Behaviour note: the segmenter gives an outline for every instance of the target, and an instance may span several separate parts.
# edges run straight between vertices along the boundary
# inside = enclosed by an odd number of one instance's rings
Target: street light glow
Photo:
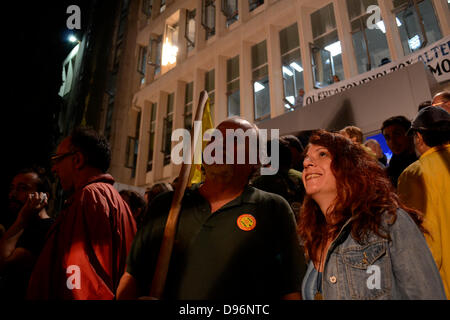
[[[78,40],[74,35],[70,35],[68,38],[69,41],[73,43],[77,42]]]

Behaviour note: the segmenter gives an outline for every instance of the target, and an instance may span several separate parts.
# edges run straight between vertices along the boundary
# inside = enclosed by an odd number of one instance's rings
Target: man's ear
[[[424,143],[423,137],[420,132],[416,131],[415,134],[415,136],[416,142],[418,146],[422,146]]]
[[[80,152],[76,152],[74,155],[74,161],[75,167],[76,169],[80,169],[84,167],[85,163],[85,156]]]

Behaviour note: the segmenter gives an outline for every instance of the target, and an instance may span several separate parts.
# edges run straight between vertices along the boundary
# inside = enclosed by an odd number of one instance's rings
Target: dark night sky
[[[3,149],[3,164],[6,175],[2,180],[2,192],[4,196],[10,181],[15,172],[19,169],[34,163],[46,165],[48,157],[54,150],[55,128],[55,122],[52,115],[59,104],[58,92],[62,82],[62,62],[74,45],[66,40],[69,31],[66,26],[66,22],[70,14],[66,13],[67,7],[72,4],[80,5],[81,9],[82,33],[87,21],[89,1],[74,0],[70,1],[26,1],[17,1],[2,7],[2,15],[0,19],[2,26],[2,60],[3,92],[2,106],[6,114],[4,118]]]

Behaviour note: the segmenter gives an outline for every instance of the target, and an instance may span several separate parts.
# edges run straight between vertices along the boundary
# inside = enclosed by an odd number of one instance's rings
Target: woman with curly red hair
[[[403,206],[400,202],[383,170],[361,146],[353,143],[342,135],[319,130],[311,138],[305,153],[303,179],[307,195],[304,201],[299,221],[299,231],[309,263],[302,287],[303,299],[445,299],[445,294],[440,276],[422,232],[427,232],[421,227],[422,219],[419,213]]]

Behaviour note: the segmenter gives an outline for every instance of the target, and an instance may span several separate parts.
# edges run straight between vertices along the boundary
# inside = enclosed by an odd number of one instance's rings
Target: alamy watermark
[[[75,29],[80,30],[81,28],[81,10],[79,6],[75,5],[71,5],[67,7],[66,12],[68,14],[72,14],[67,18],[66,23],[67,28],[71,30]]]
[[[270,144],[271,154],[269,158],[267,150],[268,129],[249,129],[245,131],[242,129],[226,129],[225,138],[220,130],[214,129],[210,129],[204,132],[202,137],[202,121],[194,121],[194,159],[193,164],[224,164],[224,150],[225,152],[225,164],[245,164],[247,160],[249,164],[262,164],[260,171],[261,175],[272,175],[277,173],[279,168],[279,129],[270,129]],[[191,157],[192,148],[191,143],[191,133],[186,129],[177,129],[172,132],[171,139],[172,142],[178,142],[171,151],[171,159],[174,164],[192,164]],[[209,142],[202,152],[201,146],[203,141]]]
[[[371,5],[367,7],[366,13],[372,13],[368,18],[366,22],[368,29],[372,30],[377,28],[381,30],[384,26],[384,23],[382,27],[379,23],[382,23],[381,14],[381,10],[379,6],[375,5]]]
[[[66,282],[66,285],[69,290],[80,289],[81,289],[81,271],[79,266],[77,265],[69,265],[66,270],[66,274],[68,275]]]
[[[381,270],[379,266],[375,265],[371,265],[367,267],[366,273],[371,274],[367,280],[366,284],[367,284],[368,289],[372,290],[375,289],[381,289]]]

